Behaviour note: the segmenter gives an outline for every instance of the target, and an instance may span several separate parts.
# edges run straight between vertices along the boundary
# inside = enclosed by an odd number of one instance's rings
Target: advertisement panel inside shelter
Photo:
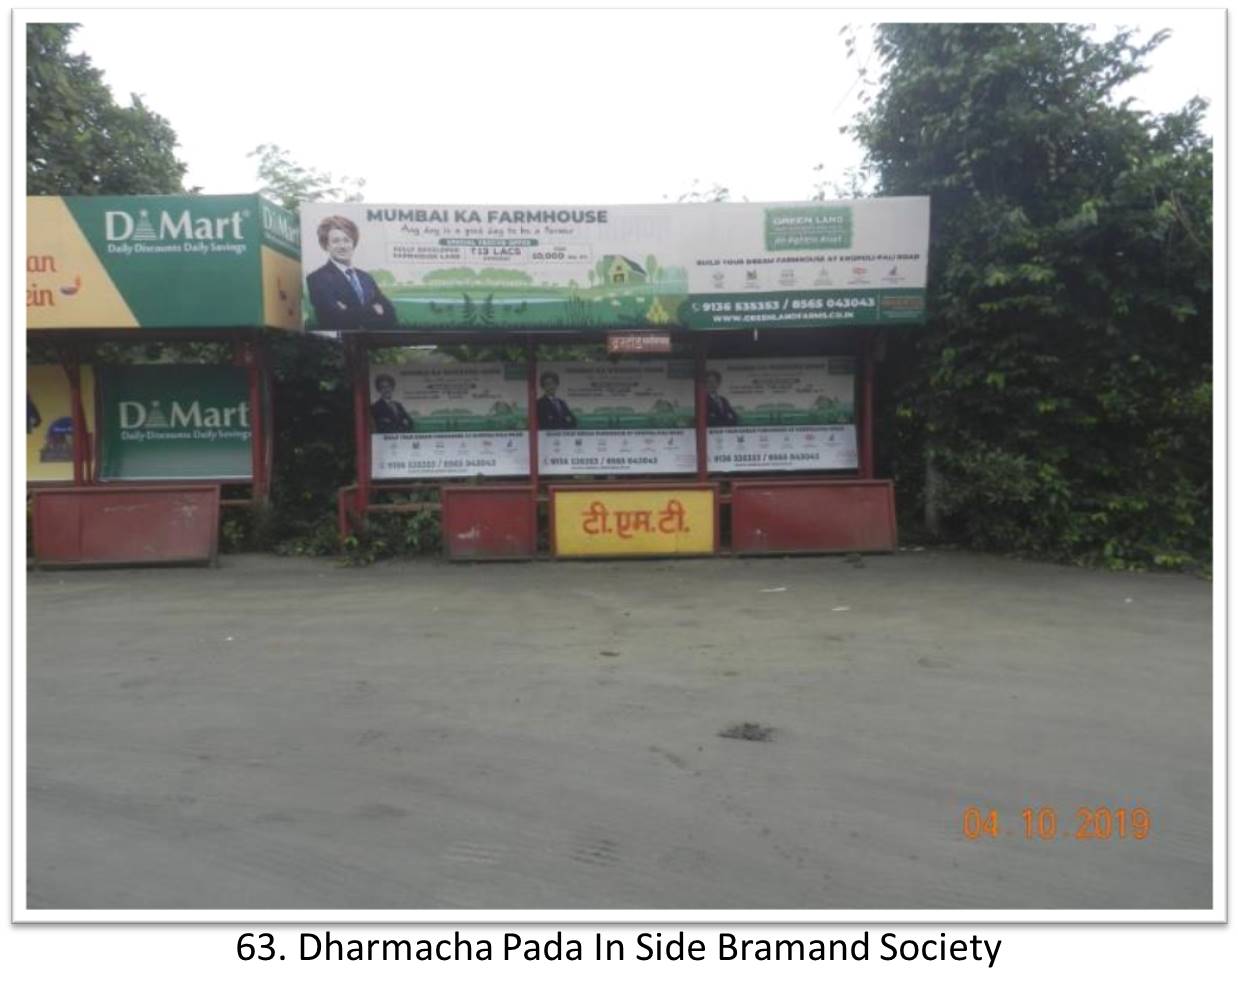
[[[637,358],[606,361],[540,361],[537,367],[537,404],[539,472],[545,475],[605,474],[631,475],[692,472],[696,468],[695,397],[692,360],[688,359],[655,360]]]
[[[377,479],[526,475],[529,471],[527,366],[522,363],[479,363],[425,362],[408,364],[374,365],[370,366],[370,411],[372,475]]]

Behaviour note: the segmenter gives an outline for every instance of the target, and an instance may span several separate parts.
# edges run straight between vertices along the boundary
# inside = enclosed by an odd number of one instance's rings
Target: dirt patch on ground
[[[753,722],[742,722],[729,725],[720,731],[718,735],[723,738],[761,742],[767,742],[773,739],[774,728]]]

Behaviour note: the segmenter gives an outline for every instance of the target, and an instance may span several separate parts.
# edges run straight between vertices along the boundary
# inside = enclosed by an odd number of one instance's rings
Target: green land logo
[[[820,250],[851,248],[853,236],[852,209],[847,205],[829,206],[801,205],[793,208],[770,208],[765,210],[765,247],[767,251]]]

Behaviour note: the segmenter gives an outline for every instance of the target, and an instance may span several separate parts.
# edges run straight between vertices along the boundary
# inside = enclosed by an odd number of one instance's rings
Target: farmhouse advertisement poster
[[[468,477],[475,476],[521,476],[529,474],[527,374],[525,364],[491,363],[429,363],[370,367],[371,406],[370,411],[372,474],[375,479]]]
[[[600,474],[624,475],[692,472],[696,466],[693,365],[691,360],[541,361],[537,368],[539,395],[537,403],[539,472],[545,475]]]
[[[638,206],[479,206],[307,204],[300,208],[306,327],[319,330],[636,329],[709,329],[923,323],[927,264],[929,199],[887,198],[854,201],[771,204],[727,203]]]
[[[855,421],[855,360],[851,357],[815,357],[811,358],[715,360],[710,362],[706,374],[706,400],[708,468],[711,472],[723,472],[854,469],[858,464]]]
[[[241,367],[198,364],[151,364],[98,367],[100,418],[100,480],[248,480],[252,477],[251,420],[247,371]]]

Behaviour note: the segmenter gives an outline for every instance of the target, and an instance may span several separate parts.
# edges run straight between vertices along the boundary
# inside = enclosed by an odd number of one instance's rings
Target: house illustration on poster
[[[604,255],[602,259],[602,269],[605,276],[605,283],[614,285],[647,282],[647,274],[643,267],[627,257],[619,255]]]

